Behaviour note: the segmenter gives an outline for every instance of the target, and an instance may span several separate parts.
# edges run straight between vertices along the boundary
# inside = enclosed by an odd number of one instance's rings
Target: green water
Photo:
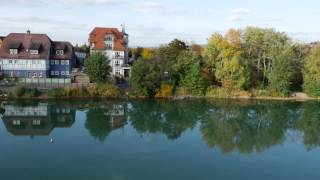
[[[75,100],[73,101],[30,101],[18,102],[12,101],[2,102],[2,123],[0,123],[0,180],[36,179],[43,180],[92,180],[96,179],[127,180],[239,180],[268,180],[272,179],[309,180],[320,180],[320,103],[314,102],[301,103],[297,102],[245,101],[202,100],[177,102],[163,101],[115,101]],[[49,142],[52,137],[53,143]]]

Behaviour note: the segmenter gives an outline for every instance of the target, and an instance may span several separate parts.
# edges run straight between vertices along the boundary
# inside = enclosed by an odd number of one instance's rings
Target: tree
[[[253,27],[249,27],[245,29],[241,38],[242,40],[241,46],[243,51],[242,55],[243,59],[247,60],[247,64],[251,67],[251,75],[253,82],[252,86],[267,85],[268,80],[267,78],[267,74],[272,67],[275,57],[279,51],[280,48],[281,50],[284,46],[291,45],[291,40],[286,34],[281,32],[277,32],[273,29],[265,29]]]
[[[189,50],[185,50],[187,51],[182,52],[177,59],[177,61],[173,66],[173,72],[172,72],[176,78],[176,84],[183,87],[187,88],[192,94],[203,94],[206,88],[206,85],[205,80],[202,75],[200,67],[200,56],[197,55],[195,51]]]
[[[248,81],[248,76],[246,71],[246,67],[241,58],[240,32],[236,30],[231,29],[224,38],[221,34],[213,34],[211,38],[209,39],[208,44],[204,52],[205,59],[204,64],[206,70],[207,76],[215,76],[211,80],[215,80],[225,88],[230,90],[235,89],[239,90],[245,87],[245,86]]]
[[[153,97],[156,93],[160,86],[160,81],[161,73],[155,61],[151,60],[153,61],[148,60],[138,59],[133,65],[131,74],[130,83],[133,87],[135,89],[141,92],[142,95],[150,97]]]
[[[312,96],[320,97],[320,44],[319,44],[317,45],[311,49],[310,53],[307,57],[305,62],[303,74],[304,82],[303,86],[306,93]]]
[[[110,64],[109,66],[109,61],[107,57],[104,54],[100,53],[94,53],[86,60],[85,61],[85,70],[88,75],[89,75],[90,81],[94,82],[95,83],[103,83],[107,82],[110,76],[111,70],[112,70]]]
[[[288,46],[283,49],[281,49],[275,57],[274,60],[272,67],[269,71],[267,76],[268,78],[268,87],[271,92],[278,96],[278,95],[285,96],[289,95],[293,77],[294,73],[293,70],[293,66],[294,54],[291,47]]]
[[[162,46],[155,52],[155,60],[158,62],[161,72],[165,72],[168,74],[169,78],[169,79],[174,86],[177,86],[177,81],[179,77],[175,76],[176,75],[172,73],[173,71],[173,69],[172,69],[177,60],[177,59],[181,52],[182,52],[188,49],[188,47],[185,42],[182,41],[177,39],[172,40],[168,45]]]
[[[147,48],[143,48],[141,53],[141,57],[146,60],[151,60],[153,58],[154,54],[153,49]]]

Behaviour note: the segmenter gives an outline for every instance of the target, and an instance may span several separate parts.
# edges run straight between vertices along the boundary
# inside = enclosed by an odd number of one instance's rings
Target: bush
[[[58,98],[65,97],[66,93],[65,93],[64,89],[60,88],[56,88],[56,89],[49,90],[48,93],[48,97],[53,98]]]
[[[22,87],[16,87],[13,91],[9,93],[9,97],[12,98],[31,98],[38,97],[40,94],[39,90],[38,90],[34,88],[31,89]]]
[[[209,97],[219,98],[236,97],[248,97],[248,98],[253,96],[252,93],[248,92],[249,91],[235,90],[231,91],[228,89],[220,87],[216,87],[212,86],[207,89],[207,91],[206,96]]]
[[[156,97],[159,98],[164,98],[171,97],[173,94],[173,86],[169,84],[161,84],[160,91],[157,92]]]
[[[81,97],[100,97],[115,98],[120,97],[120,92],[118,88],[116,86],[112,85],[94,85],[89,87],[73,88],[63,88],[53,89],[49,91],[48,92],[48,97],[53,98],[62,98]]]

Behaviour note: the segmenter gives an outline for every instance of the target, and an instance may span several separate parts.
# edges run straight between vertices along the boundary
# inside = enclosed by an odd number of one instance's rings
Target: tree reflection
[[[146,102],[143,101],[139,102],[132,102],[132,108],[129,112],[130,119],[133,127],[140,133],[162,133],[166,135],[170,139],[178,139],[185,130],[194,128],[197,121],[197,117],[201,115],[205,108],[201,102],[197,101],[192,101],[188,103],[184,102],[155,101],[150,101]]]
[[[285,131],[291,127],[291,122],[296,120],[298,117],[295,113],[299,107],[295,104],[273,103],[268,103],[264,104],[258,104],[246,106],[228,104],[222,105],[224,104],[215,105],[208,111],[202,121],[200,129],[202,133],[204,141],[206,142],[209,148],[213,148],[217,144],[224,153],[230,152],[236,149],[242,153],[261,152],[270,147],[279,144],[283,142],[285,138]]]
[[[112,131],[116,129],[120,128],[124,126],[126,122],[125,111],[125,105],[122,103],[115,103],[113,104],[100,104],[96,107],[92,107],[87,111],[86,116],[87,120],[86,118],[85,126],[89,131],[91,135],[91,136],[100,141],[103,142],[110,133]]]
[[[320,104],[315,102],[309,102],[304,104],[303,108],[303,112],[298,122],[297,126],[299,130],[303,132],[303,142],[307,149],[311,149],[319,146],[320,144]]]

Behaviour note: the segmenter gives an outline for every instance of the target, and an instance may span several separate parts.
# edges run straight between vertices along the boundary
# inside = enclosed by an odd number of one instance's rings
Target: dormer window
[[[105,37],[105,41],[113,41],[113,36],[111,35],[106,35]]]
[[[56,55],[64,55],[64,50],[56,50]]]
[[[31,55],[38,55],[41,48],[41,44],[36,43],[32,43],[30,47],[29,51]]]
[[[39,51],[37,50],[30,50],[30,54],[33,55],[38,55],[39,53]]]
[[[9,50],[11,55],[15,55],[18,54],[18,49],[11,49]]]

